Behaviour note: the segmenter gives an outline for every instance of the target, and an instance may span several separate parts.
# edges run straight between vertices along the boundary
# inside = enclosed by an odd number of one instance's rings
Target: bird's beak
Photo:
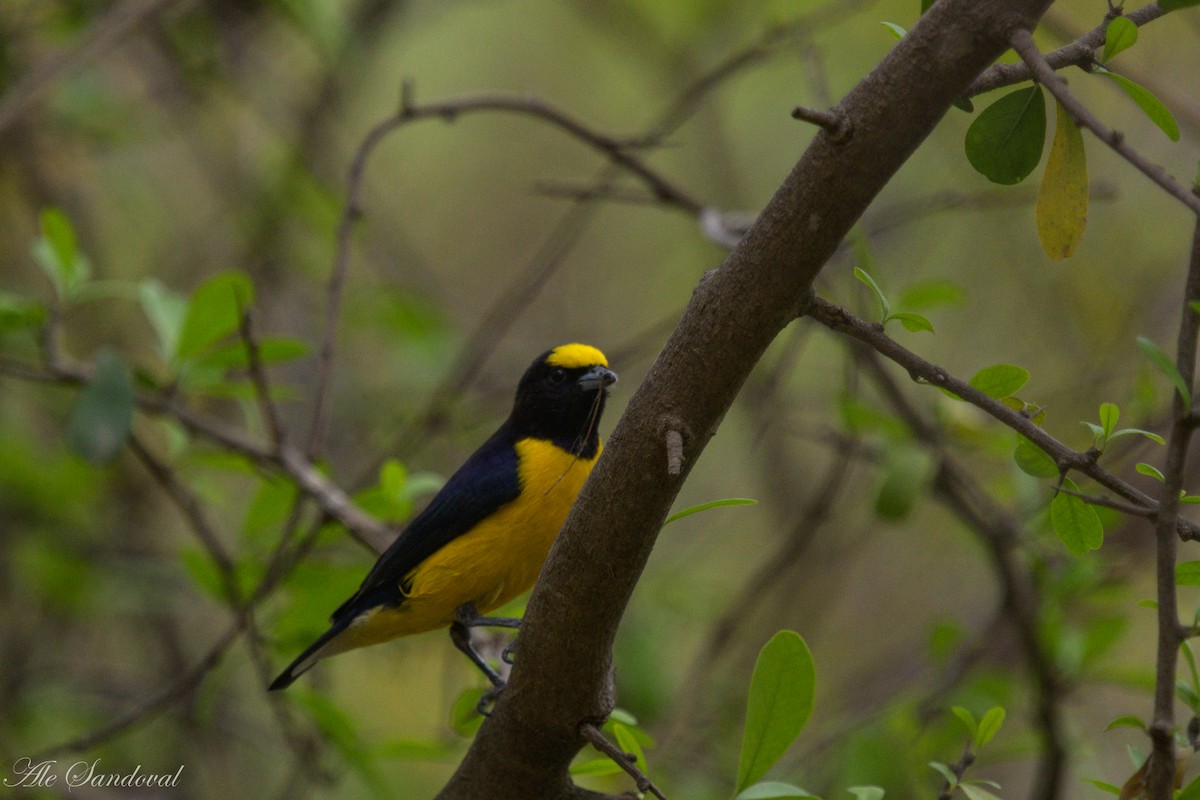
[[[618,378],[616,373],[602,366],[595,366],[590,369],[578,379],[577,384],[582,391],[587,392],[593,391],[607,387],[617,382]]]

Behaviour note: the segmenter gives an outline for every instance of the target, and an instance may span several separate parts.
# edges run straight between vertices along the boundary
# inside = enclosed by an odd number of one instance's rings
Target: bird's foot
[[[495,685],[481,696],[476,705],[476,710],[481,716],[490,717],[492,708],[506,687],[506,683],[502,683]]]

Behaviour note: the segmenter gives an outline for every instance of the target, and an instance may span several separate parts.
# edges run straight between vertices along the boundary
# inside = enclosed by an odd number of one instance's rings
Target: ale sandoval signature
[[[72,789],[82,787],[176,787],[185,766],[181,765],[172,773],[154,773],[144,772],[141,765],[135,766],[131,772],[108,772],[101,769],[101,759],[63,764],[56,760],[33,761],[29,758],[21,758],[14,763],[11,777],[4,778],[3,785],[10,788],[23,787],[32,788],[56,787]]]

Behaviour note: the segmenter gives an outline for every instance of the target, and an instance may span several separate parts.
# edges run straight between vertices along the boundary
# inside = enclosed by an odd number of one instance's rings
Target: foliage
[[[234,10],[198,5],[131,27],[106,52],[86,46],[111,20],[103,4],[19,2],[0,12],[0,136],[5,140],[5,268],[0,279],[0,631],[3,752],[9,763],[39,754],[197,776],[187,796],[279,795],[300,784],[331,796],[433,796],[484,723],[477,710],[485,691],[435,633],[322,664],[309,687],[264,700],[267,674],[312,639],[370,566],[368,547],[415,512],[503,408],[526,353],[575,337],[621,354],[623,404],[700,275],[721,259],[688,206],[748,205],[772,192],[796,153],[769,107],[795,94],[795,52],[829,68],[803,70],[812,97],[843,89],[915,29],[928,1],[890,7],[881,32],[875,9],[837,8],[836,23],[786,4],[645,3],[628,27],[625,4],[534,4],[527,19],[499,7],[383,9],[387,4],[272,2]],[[1115,794],[1145,758],[1118,770],[1112,753],[1149,743],[1155,682],[1166,679],[1180,714],[1200,714],[1200,678],[1187,640],[1153,666],[1160,598],[1176,597],[1184,634],[1196,635],[1200,562],[1186,540],[1155,600],[1145,602],[1159,497],[1177,497],[1185,519],[1200,498],[1196,472],[1169,459],[1173,407],[1190,414],[1195,385],[1176,348],[1175,316],[1200,312],[1200,297],[1176,298],[1188,237],[1176,209],[1100,148],[1108,147],[1040,80],[964,98],[834,258],[815,291],[841,298],[864,338],[817,332],[815,317],[768,351],[712,451],[696,465],[682,510],[669,516],[615,651],[617,703],[602,732],[670,797],[713,798],[834,798],[1019,796],[1049,752],[1067,753],[1070,771]],[[1197,147],[1195,115],[1181,105],[1197,39],[1174,13],[1195,0],[1161,0],[1153,37],[1136,9],[1068,5],[1078,27],[1103,26],[1084,72],[1065,71],[1071,93],[1173,172]],[[540,127],[548,104],[509,117],[440,113],[374,151],[358,150],[369,127],[395,110],[395,74],[415,74],[422,97],[453,86],[536,86],[593,137]],[[620,760],[584,749],[570,771],[584,785],[617,793],[630,785]],[[643,136],[609,136],[663,101],[666,86],[682,98]],[[84,70],[41,70],[44,55],[87,57]],[[598,156],[625,170],[586,179]],[[22,101],[23,78],[41,76],[34,101]],[[697,512],[759,502],[755,513]],[[1036,195],[1017,188],[1043,166]],[[599,89],[572,75],[609,75]],[[1178,797],[1200,796],[1196,779]]]

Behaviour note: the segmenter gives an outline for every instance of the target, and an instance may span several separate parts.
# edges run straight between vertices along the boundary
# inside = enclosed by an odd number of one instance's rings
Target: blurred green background
[[[112,3],[77,0],[5,0],[0,18],[0,292],[48,303],[52,289],[31,253],[43,208],[62,208],[98,278],[131,287],[153,278],[181,296],[228,269],[253,277],[258,331],[310,342],[310,355],[271,368],[289,431],[306,426],[348,167],[368,129],[397,110],[404,80],[417,104],[481,93],[535,96],[609,136],[646,136],[680,107],[662,144],[639,155],[707,206],[734,212],[761,208],[814,133],[788,115],[796,104],[824,107],[850,89],[895,43],[880,21],[914,24],[917,0],[820,4],[803,0],[403,2],[306,0]],[[934,796],[940,780],[925,762],[957,760],[966,736],[948,708],[1006,706],[1009,721],[972,776],[998,780],[1006,797],[1025,797],[1038,757],[1028,677],[1010,627],[997,618],[998,582],[979,538],[914,480],[909,506],[880,515],[876,499],[890,467],[915,449],[885,424],[850,425],[848,407],[890,413],[837,337],[801,321],[770,350],[684,489],[679,508],[722,497],[755,497],[759,505],[698,513],[665,529],[623,624],[616,655],[619,702],[652,738],[650,773],[673,799],[730,796],[748,679],[757,649],[781,626],[800,631],[816,657],[819,690],[812,722],[774,774],[833,798],[854,784],[878,783],[894,798]],[[650,202],[576,201],[547,187],[592,188],[606,162],[576,140],[525,116],[483,113],[414,123],[387,138],[368,161],[337,343],[327,470],[343,487],[362,488],[386,457],[400,460],[412,476],[448,475],[505,414],[519,372],[543,349],[578,339],[601,347],[621,376],[603,430],[613,425],[701,277],[725,254],[688,214]],[[1172,345],[1192,224],[1189,213],[1088,136],[1092,197],[1087,234],[1074,259],[1050,262],[1033,226],[1037,173],[1021,187],[994,187],[969,167],[961,143],[972,116],[954,109],[868,212],[859,235],[822,273],[817,291],[873,320],[879,311],[850,268],[865,266],[892,297],[921,280],[953,282],[958,301],[926,310],[937,334],[888,332],[961,378],[998,361],[1025,366],[1033,376],[1021,397],[1047,409],[1047,430],[1081,450],[1100,401],[1120,404],[1124,423],[1157,430],[1170,402],[1166,382],[1138,356],[1136,335]],[[0,334],[0,570],[0,765],[47,752],[139,708],[195,666],[230,623],[229,607],[205,585],[205,558],[185,521],[141,463],[127,454],[96,468],[69,451],[64,430],[78,390],[23,380],[12,365],[37,365],[36,338],[23,328]],[[330,660],[281,699],[271,697],[241,640],[197,686],[123,734],[60,761],[100,758],[111,771],[185,772],[172,797],[432,797],[469,743],[449,724],[452,704],[479,680],[442,634],[427,634]],[[1012,432],[894,370],[909,397],[937,422],[974,479],[1025,525],[1027,561],[1042,591],[1043,638],[1064,677],[1065,797],[1100,796],[1084,779],[1120,784],[1132,768],[1125,748],[1147,746],[1135,729],[1103,730],[1119,714],[1149,715],[1155,618],[1137,602],[1152,595],[1150,526],[1106,513],[1106,547],[1076,560],[1066,555],[1044,521],[1050,486],[1014,469]],[[1070,88],[1142,152],[1185,182],[1195,174],[1200,131],[1200,15],[1192,9],[1154,22],[1115,64],[1171,106],[1183,135],[1172,143],[1110,81],[1069,70]],[[252,575],[281,534],[280,513],[253,513],[264,478],[142,414],[133,425],[199,497],[220,538]],[[256,616],[270,663],[282,667],[366,573],[372,555],[334,530]],[[64,309],[62,350],[83,363],[110,347],[141,371],[164,376],[151,323],[123,289]],[[1101,23],[1102,0],[1062,0],[1037,34],[1045,50]],[[1109,468],[1149,492],[1156,485],[1132,466],[1162,453],[1129,438],[1105,457]],[[252,401],[206,396],[192,407],[262,436]],[[461,385],[445,385],[466,354],[482,356]],[[587,779],[610,792],[629,786],[618,776]],[[689,96],[722,63],[737,68]],[[72,796],[117,798],[122,793],[89,788]],[[646,194],[634,180],[618,176],[620,191]],[[808,513],[820,497],[830,501],[825,519]],[[1200,597],[1183,594],[1185,618]]]

